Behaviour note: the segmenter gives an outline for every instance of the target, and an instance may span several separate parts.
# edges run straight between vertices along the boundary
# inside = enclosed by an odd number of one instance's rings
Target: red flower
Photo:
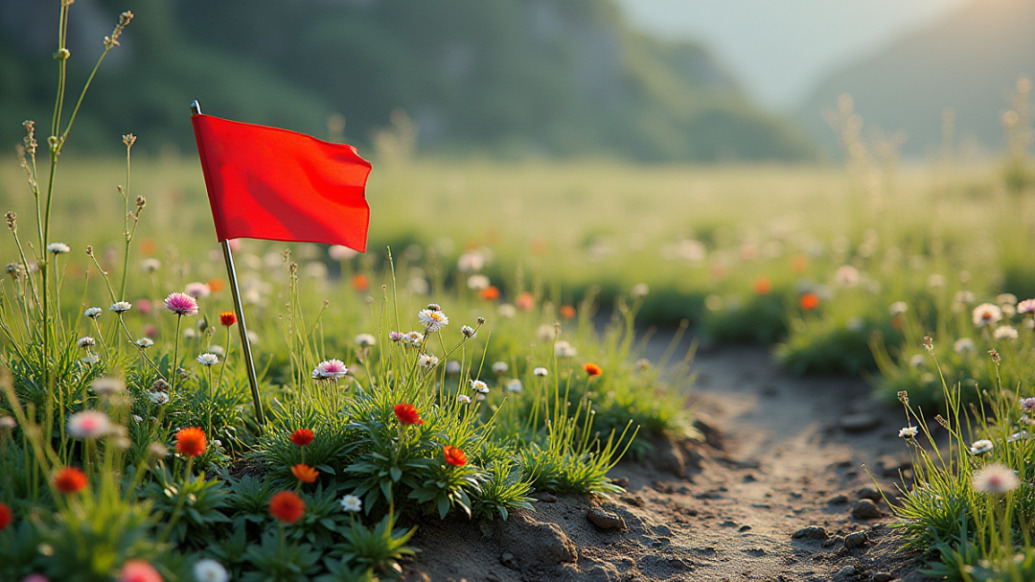
[[[219,314],[220,322],[223,326],[229,327],[235,324],[237,320],[236,316],[234,312],[226,311]]]
[[[298,480],[304,483],[313,483],[318,479],[319,471],[306,464],[297,464],[291,467],[292,472]]]
[[[292,443],[300,447],[308,446],[314,439],[314,435],[311,430],[302,428],[297,430],[291,435],[290,439]]]
[[[143,560],[135,559],[125,561],[119,578],[119,582],[162,582],[163,579],[156,569],[149,563]]]
[[[71,467],[66,467],[58,472],[54,478],[54,486],[61,492],[67,494],[75,493],[83,489],[87,483],[86,475],[82,471],[77,468]]]
[[[765,277],[760,277],[755,280],[754,285],[754,292],[759,295],[765,295],[770,292],[772,287],[770,281]]]
[[[9,526],[13,521],[13,514],[10,508],[4,503],[0,502],[0,530],[2,530]]]
[[[370,284],[369,279],[365,274],[360,273],[354,275],[351,279],[351,285],[355,291],[365,291],[369,288]]]
[[[603,371],[596,363],[588,362],[583,364],[583,368],[590,377],[593,377],[601,375]]]
[[[304,515],[306,506],[304,501],[295,493],[291,491],[283,491],[274,495],[270,501],[269,507],[269,511],[272,516],[281,521],[288,524],[293,524],[300,520]]]
[[[485,300],[492,301],[498,299],[500,295],[499,289],[495,286],[490,286],[482,290],[480,294],[481,298]]]
[[[559,311],[561,316],[565,319],[573,319],[576,315],[576,310],[574,306],[568,305],[563,305]]]
[[[820,300],[818,296],[814,293],[809,292],[802,295],[800,301],[801,307],[806,310],[810,310],[814,309],[819,306]]]
[[[461,467],[465,465],[467,461],[467,458],[464,452],[458,448],[446,444],[443,448],[443,450],[446,462],[457,467]]]
[[[534,308],[535,302],[534,296],[528,292],[522,292],[517,298],[515,302],[518,309],[525,311],[530,311]]]
[[[205,451],[207,447],[207,441],[203,430],[196,427],[190,427],[179,430],[176,435],[176,443],[175,447],[178,452],[187,456],[195,457],[202,455]]]
[[[395,414],[401,423],[405,425],[423,425],[424,421],[420,417],[419,413],[414,405],[406,403],[402,403],[395,405],[394,410]]]

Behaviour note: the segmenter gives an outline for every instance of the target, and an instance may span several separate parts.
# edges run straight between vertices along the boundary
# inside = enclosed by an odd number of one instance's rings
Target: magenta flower
[[[312,377],[314,380],[335,379],[345,376],[348,372],[348,369],[342,361],[337,359],[321,361],[312,372]]]
[[[184,315],[192,316],[198,313],[198,305],[195,298],[185,293],[171,293],[164,299],[164,304],[167,309],[181,316]]]

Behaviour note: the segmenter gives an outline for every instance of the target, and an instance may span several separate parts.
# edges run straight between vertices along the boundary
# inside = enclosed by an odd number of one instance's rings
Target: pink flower
[[[1016,311],[1020,314],[1035,313],[1035,299],[1026,299],[1017,304]]]
[[[195,298],[185,293],[171,293],[164,299],[164,304],[167,309],[181,316],[184,315],[192,316],[198,313],[198,305]]]
[[[162,577],[151,564],[143,560],[135,559],[131,559],[124,564],[119,578],[119,582],[162,582]]]
[[[347,374],[348,370],[347,366],[340,360],[336,359],[321,361],[312,372],[312,378],[316,380],[331,379],[337,379]]]

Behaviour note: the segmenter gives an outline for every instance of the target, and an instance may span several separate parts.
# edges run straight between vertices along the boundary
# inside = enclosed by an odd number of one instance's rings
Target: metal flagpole
[[[261,428],[265,423],[265,419],[260,398],[257,379],[243,309],[237,278],[229,241],[223,239],[221,243],[229,280],[231,292],[234,303],[245,360],[257,421]],[[201,115],[200,105],[196,99],[191,104],[191,110],[194,115]]]

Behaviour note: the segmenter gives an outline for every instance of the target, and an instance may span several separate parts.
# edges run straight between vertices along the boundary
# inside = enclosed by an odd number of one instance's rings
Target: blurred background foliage
[[[140,149],[189,151],[194,141],[186,119],[190,100],[197,98],[207,113],[238,120],[280,126],[327,138],[367,146],[378,129],[409,119],[420,131],[420,147],[434,151],[516,158],[552,156],[617,156],[644,161],[802,160],[816,156],[811,142],[788,121],[755,107],[710,54],[698,44],[656,38],[631,28],[613,0],[441,0],[433,3],[396,0],[272,0],[263,2],[188,0],[76,0],[70,32],[72,85],[77,88],[120,11],[130,9],[137,17],[121,46],[102,67],[77,128],[76,148],[102,152],[116,151],[122,133],[144,135]],[[22,136],[21,122],[28,117],[39,120],[44,131],[54,89],[54,45],[57,2],[6,0],[0,7],[0,143],[16,144]]]

